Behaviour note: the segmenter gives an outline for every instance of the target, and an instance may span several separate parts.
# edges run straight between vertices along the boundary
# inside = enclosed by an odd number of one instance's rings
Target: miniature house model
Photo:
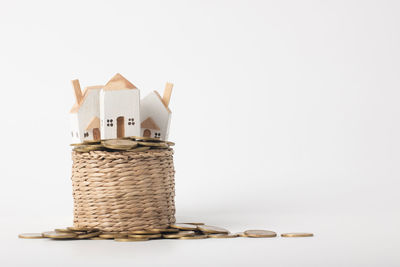
[[[149,94],[140,102],[140,92],[137,88],[120,74],[116,74],[105,86],[92,86],[85,88],[83,94],[78,80],[72,80],[76,102],[71,110],[71,133],[73,143],[95,140],[120,138],[132,136],[141,136],[157,138],[164,140],[168,139],[168,134],[170,122],[171,112],[168,107],[172,91],[172,84],[167,83],[163,98],[155,91]]]
[[[171,83],[167,83],[165,87],[163,98],[162,99],[157,91],[154,91],[141,100],[140,109],[142,121],[141,128],[141,136],[148,137],[159,138],[162,140],[168,140],[170,122],[171,118],[171,112],[169,108],[169,103],[172,92],[173,85]]]

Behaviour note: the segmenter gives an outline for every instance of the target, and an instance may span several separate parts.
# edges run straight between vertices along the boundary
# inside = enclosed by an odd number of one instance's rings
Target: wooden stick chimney
[[[73,85],[76,101],[79,104],[81,102],[83,95],[82,97],[82,93],[79,81],[80,80],[76,79],[71,81],[72,83],[72,87]]]
[[[163,101],[164,103],[168,108],[170,100],[172,92],[173,84],[171,83],[166,83],[163,96]]]

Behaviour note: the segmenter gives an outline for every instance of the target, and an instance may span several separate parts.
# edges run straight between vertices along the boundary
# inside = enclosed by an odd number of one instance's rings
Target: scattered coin
[[[152,229],[147,229],[145,230],[149,232],[150,233],[175,233],[179,232],[179,229],[173,228],[154,228]]]
[[[170,225],[171,228],[175,228],[181,230],[196,230],[198,229],[197,225],[189,224],[178,223],[176,224]]]
[[[100,235],[102,233],[100,232],[93,232],[85,234],[80,234],[76,237],[79,239],[86,239],[96,237]]]
[[[206,235],[196,235],[192,236],[184,236],[177,238],[182,240],[193,239],[205,239],[209,237]]]
[[[166,143],[170,146],[175,146],[175,143],[171,141],[165,141],[165,143]]]
[[[75,232],[90,232],[99,231],[98,229],[85,227],[67,227],[64,232],[68,232],[66,231],[72,232],[70,231]],[[59,229],[56,230],[62,230],[59,232],[63,232],[63,230]]]
[[[170,239],[175,239],[186,236],[194,236],[195,234],[195,232],[193,231],[180,231],[179,233],[173,234],[165,234],[164,233],[163,238]]]
[[[141,152],[149,150],[151,147],[145,146],[141,147],[137,147],[130,150],[128,151],[135,152]]]
[[[74,232],[68,229],[62,228],[63,229],[60,228],[58,229],[54,229],[54,231],[59,232],[65,232],[67,233]]]
[[[43,238],[45,237],[41,234],[43,233],[22,233],[24,234],[19,234],[18,236],[19,238],[28,239],[38,239]]]
[[[228,234],[229,232],[229,231],[223,228],[215,226],[203,225],[198,225],[197,229],[203,232],[203,233],[212,234]]]
[[[245,236],[249,237],[258,238],[271,237],[275,237],[277,236],[276,232],[265,230],[248,230],[244,232]]]
[[[235,238],[240,236],[237,234],[209,234],[208,237],[213,238]]]
[[[248,237],[243,233],[245,232],[238,232],[240,233],[235,233],[240,237]]]
[[[139,140],[138,144],[144,146],[156,147],[167,148],[169,147],[168,144],[161,142],[140,142]]]
[[[312,237],[313,235],[313,233],[284,233],[280,235],[283,237]]]
[[[129,137],[136,140],[149,141],[158,142],[162,141],[162,140],[158,138],[147,137],[143,137],[131,136],[133,137]]]
[[[127,150],[137,147],[138,143],[134,141],[126,139],[113,139],[105,141],[104,142],[103,140],[101,144],[105,147],[111,149],[123,150]]]
[[[136,234],[143,235],[150,234],[154,234],[154,232],[150,230],[145,229],[147,230],[142,229],[144,230],[137,230],[131,231],[127,234]]]
[[[162,236],[162,234],[158,233],[160,234],[148,234],[144,235],[134,234],[129,234],[128,237],[131,238],[143,238],[154,239],[161,238]]]
[[[72,239],[77,237],[77,234],[75,233],[67,233],[52,231],[48,231],[50,232],[46,232],[42,233],[44,238],[45,237],[55,239]]]
[[[146,238],[117,238],[113,240],[116,240],[114,241],[121,242],[130,242],[143,241],[147,241],[150,239]]]
[[[103,233],[99,235],[100,238],[107,239],[113,239],[117,237],[118,239],[119,233]]]

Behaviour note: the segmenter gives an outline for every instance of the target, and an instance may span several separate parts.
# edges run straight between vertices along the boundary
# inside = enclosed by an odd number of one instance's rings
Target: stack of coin
[[[146,229],[122,232],[103,232],[96,228],[80,227],[69,227],[41,233],[29,233],[21,234],[17,237],[28,239],[49,238],[55,240],[63,240],[67,239],[78,240],[88,239],[93,240],[113,240],[121,242],[126,242],[145,241],[157,239],[181,239],[179,240],[213,238],[217,239],[226,238],[246,237],[255,238],[269,238],[278,236],[276,232],[265,230],[247,230],[243,232],[234,234],[230,233],[227,229],[215,226],[206,225],[203,223],[177,223],[167,228],[158,228]],[[314,235],[311,233],[283,233],[281,237],[310,237]]]
[[[70,144],[75,148],[72,150],[79,152],[87,152],[99,150],[114,151],[123,151],[140,152],[145,151],[151,149],[167,149],[171,146],[175,145],[173,142],[160,140],[160,139],[145,137],[137,137],[133,136],[120,139],[112,139],[97,141],[86,141],[82,143],[74,144]]]

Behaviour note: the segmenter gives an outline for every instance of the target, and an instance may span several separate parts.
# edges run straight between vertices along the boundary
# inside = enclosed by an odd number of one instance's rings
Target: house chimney
[[[163,96],[163,101],[164,103],[168,108],[170,100],[172,92],[173,84],[171,83],[166,83]]]
[[[76,79],[71,81],[72,83],[72,87],[73,85],[76,101],[79,104],[81,102],[82,98],[82,93],[79,81],[80,80]]]

